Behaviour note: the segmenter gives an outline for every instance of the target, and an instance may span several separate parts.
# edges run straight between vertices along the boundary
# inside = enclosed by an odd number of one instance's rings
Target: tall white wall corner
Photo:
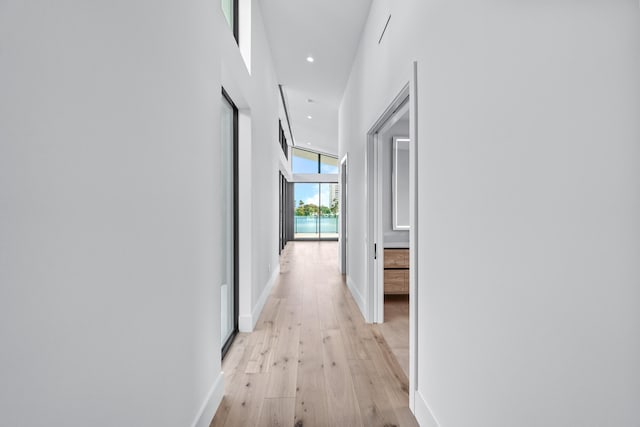
[[[224,396],[224,376],[223,372],[220,372],[201,407],[192,424],[192,427],[208,427],[210,424]]]
[[[414,413],[419,425],[423,427],[441,427],[437,421],[433,415],[425,399],[420,391],[415,391],[415,411]]]
[[[239,331],[248,333],[253,331],[255,327],[273,287],[277,281],[280,273],[280,265],[276,264],[271,276],[258,300],[250,314],[239,316]]]
[[[239,111],[238,123],[239,129],[239,156],[238,160],[239,172],[238,190],[239,200],[238,220],[240,224],[252,224],[253,201],[252,196],[252,181],[253,177],[252,154],[252,131],[253,127],[251,111],[246,109]],[[252,270],[253,258],[252,254],[253,238],[252,227],[239,227],[239,253],[243,255],[239,257],[239,330],[243,332],[252,332],[251,314],[253,309],[252,304],[253,297],[252,292],[253,275]]]

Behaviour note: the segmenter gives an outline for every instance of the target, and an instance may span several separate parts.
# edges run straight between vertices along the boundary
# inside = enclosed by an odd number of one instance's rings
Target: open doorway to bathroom
[[[411,189],[415,182],[415,168],[411,164],[413,151],[412,139],[416,133],[412,131],[412,115],[415,111],[411,104],[416,100],[410,96],[411,87],[408,83],[367,134],[366,169],[367,203],[370,214],[367,219],[367,228],[369,252],[368,274],[370,290],[368,297],[370,302],[369,314],[386,342],[390,351],[409,380],[410,388],[416,383],[411,380],[415,359],[410,352],[416,350],[412,343],[411,335],[415,330],[413,305],[415,288],[410,285],[415,273],[410,261],[413,255],[411,247],[415,238],[412,234],[412,223],[415,198],[411,197]]]
[[[383,239],[383,322],[380,326],[380,330],[407,377],[409,377],[409,285],[410,266],[409,261],[410,240],[409,231],[410,227],[409,218],[409,110],[405,107],[398,112],[378,134],[378,148],[380,152],[380,175]]]

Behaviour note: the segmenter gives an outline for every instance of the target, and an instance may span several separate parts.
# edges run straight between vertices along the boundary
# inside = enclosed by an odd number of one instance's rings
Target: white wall
[[[203,409],[205,425],[221,396],[220,363],[219,236],[222,228],[217,201],[220,193],[216,163],[220,146],[220,85],[225,84],[236,101],[251,111],[254,132],[251,143],[265,163],[256,165],[252,189],[264,217],[251,219],[253,229],[275,230],[255,235],[252,248],[253,261],[263,269],[253,275],[256,294],[267,284],[267,263],[277,261],[277,173],[275,152],[277,146],[277,102],[273,70],[261,37],[260,20],[254,17],[252,77],[248,73],[221,12],[219,2],[192,1],[171,3],[142,0],[85,2],[9,1],[0,2],[0,343],[0,425],[59,426],[189,426]]]
[[[433,425],[426,412],[427,405],[441,427],[558,426],[640,426],[640,261],[640,12],[637,0],[597,1],[566,0],[550,2],[375,0],[340,110],[340,157],[348,152],[350,165],[350,278],[360,292],[365,292],[365,221],[365,134],[410,78],[411,61],[418,60],[419,309],[418,314],[418,388],[416,409],[423,425]],[[378,39],[389,13],[393,14],[386,35],[379,46]]]

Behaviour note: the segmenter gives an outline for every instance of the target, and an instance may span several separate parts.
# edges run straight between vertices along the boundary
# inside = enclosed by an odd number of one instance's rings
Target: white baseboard
[[[241,315],[240,317],[239,315],[238,327],[239,331],[249,333],[253,331],[252,319],[252,315]]]
[[[191,427],[209,427],[212,420],[224,396],[224,377],[222,372],[220,372],[201,407]]]
[[[426,401],[420,392],[416,390],[415,395],[415,413],[414,413],[419,425],[423,427],[439,427],[439,424],[433,415]]]
[[[239,316],[239,322],[238,326],[240,332],[246,332],[248,333],[253,331],[266,302],[271,292],[271,291],[277,280],[280,272],[280,267],[278,263],[270,278],[252,311],[251,315],[245,315]]]
[[[368,322],[367,310],[366,309],[365,301],[362,295],[357,288],[349,275],[346,276],[347,286],[351,293],[363,316]]]

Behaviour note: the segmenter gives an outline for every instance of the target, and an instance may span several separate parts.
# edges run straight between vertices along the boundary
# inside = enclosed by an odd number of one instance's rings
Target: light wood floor
[[[385,296],[384,309],[384,323],[374,326],[379,329],[392,352],[398,361],[405,375],[408,377],[409,365],[409,297],[401,295],[390,295]]]
[[[225,396],[210,426],[290,426],[365,427],[418,426],[408,407],[408,380],[378,328],[365,323],[337,268],[337,242],[289,242],[281,258],[281,275],[268,300],[254,332],[238,336],[223,363],[225,375]]]

